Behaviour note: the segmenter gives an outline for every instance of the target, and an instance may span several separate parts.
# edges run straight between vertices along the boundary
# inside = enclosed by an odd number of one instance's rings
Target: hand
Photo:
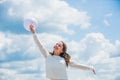
[[[30,26],[30,30],[34,35],[35,31],[34,26],[31,24]]]
[[[96,74],[96,73],[95,69],[92,69],[92,71],[94,74],[95,76]]]

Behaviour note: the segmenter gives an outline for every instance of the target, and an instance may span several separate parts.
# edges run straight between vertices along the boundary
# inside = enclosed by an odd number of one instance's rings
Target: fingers
[[[94,69],[93,68],[93,72],[96,76],[96,73]]]
[[[35,33],[34,27],[31,23],[30,27],[30,31],[33,33]]]
[[[33,26],[34,27],[31,23],[30,28],[30,30],[33,30]]]

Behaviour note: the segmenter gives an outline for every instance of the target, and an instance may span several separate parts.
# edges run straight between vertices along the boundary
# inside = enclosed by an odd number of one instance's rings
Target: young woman
[[[46,69],[46,74],[47,78],[49,78],[51,80],[68,80],[66,69],[67,66],[68,68],[68,66],[84,70],[89,70],[93,72],[95,74],[96,74],[94,69],[91,67],[86,66],[79,64],[78,64],[74,62],[70,59],[70,55],[68,54],[67,53],[67,48],[66,44],[62,41],[59,42],[55,44],[53,48],[53,52],[48,52],[42,45],[39,41],[35,33],[35,30],[33,25],[30,25],[30,31],[32,32],[34,40],[37,45],[39,49],[43,55],[45,59]]]

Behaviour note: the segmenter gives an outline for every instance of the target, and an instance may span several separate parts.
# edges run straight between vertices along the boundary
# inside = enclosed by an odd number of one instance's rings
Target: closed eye
[[[55,44],[58,45],[59,47],[63,47],[58,43]]]

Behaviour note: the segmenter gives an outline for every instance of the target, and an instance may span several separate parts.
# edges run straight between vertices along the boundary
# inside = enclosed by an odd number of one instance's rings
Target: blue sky
[[[23,21],[25,17],[35,17],[38,22],[38,26],[36,30],[38,37],[41,41],[48,51],[52,51],[52,48],[54,44],[58,41],[62,40],[66,42],[68,47],[68,52],[72,57],[73,59],[82,64],[93,66],[95,67],[97,75],[95,77],[91,72],[87,71],[77,70],[76,69],[68,68],[68,72],[69,80],[75,79],[76,80],[119,80],[120,78],[120,72],[119,65],[120,67],[120,62],[118,62],[120,59],[120,35],[119,37],[120,31],[120,25],[119,23],[120,19],[119,0],[98,0],[100,1],[94,0],[38,0],[40,1],[29,0],[23,1],[25,0],[0,0],[0,79],[3,80],[45,80],[45,77],[44,60],[37,47],[34,43],[31,33],[25,30],[23,26]]]

